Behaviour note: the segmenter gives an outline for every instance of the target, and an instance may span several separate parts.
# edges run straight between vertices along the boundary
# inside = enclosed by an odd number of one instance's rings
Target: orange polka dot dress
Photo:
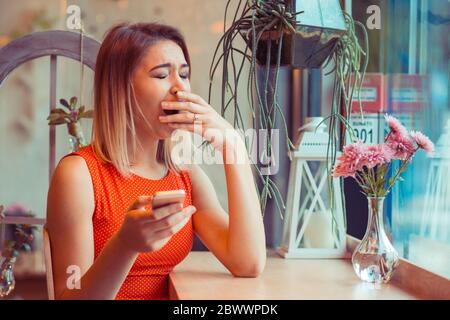
[[[91,145],[68,155],[79,155],[86,161],[92,180],[94,193],[95,207],[93,218],[93,223],[95,254],[96,259],[102,249],[111,237],[118,231],[121,226],[128,207],[139,195],[152,195],[158,191],[185,189],[186,195],[183,207],[192,204],[191,183],[187,172],[183,171],[179,174],[172,170],[163,178],[159,180],[147,179],[133,174],[128,178],[124,178],[113,165],[104,162],[97,158]],[[182,229],[172,236],[168,243],[158,251],[140,254],[131,269],[116,297],[121,300],[126,299],[140,300],[149,299],[168,299],[168,276],[172,269],[184,259],[192,249],[194,232],[191,218]]]

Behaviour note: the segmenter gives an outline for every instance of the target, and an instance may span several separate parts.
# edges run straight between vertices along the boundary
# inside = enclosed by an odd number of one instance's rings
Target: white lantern
[[[326,125],[322,123],[323,118],[319,117],[306,118],[306,124],[299,129],[300,133],[299,139],[296,145],[291,164],[283,234],[281,247],[277,249],[278,253],[285,258],[344,258],[346,251],[346,229],[343,209],[341,188],[339,178],[332,178],[327,168],[331,164],[327,159],[327,151],[329,140],[329,136],[326,130]],[[329,204],[331,199],[329,194],[333,194],[333,205]],[[330,193],[329,188],[331,181],[334,191]]]

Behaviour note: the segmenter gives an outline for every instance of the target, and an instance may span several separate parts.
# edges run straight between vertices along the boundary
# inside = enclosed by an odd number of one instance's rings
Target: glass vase
[[[73,122],[67,124],[68,131],[69,135],[70,151],[73,152],[77,151],[81,148],[86,145],[86,140],[83,133],[81,126],[79,122]]]
[[[3,298],[7,296],[14,290],[15,286],[15,280],[13,270],[14,265],[16,258],[14,257],[12,258],[4,258],[1,264],[0,265],[0,298]]]
[[[352,258],[353,267],[356,273],[361,280],[371,283],[387,283],[391,278],[395,270],[399,263],[399,256],[388,237],[385,230],[383,214],[384,197],[368,197],[368,223],[366,232],[362,240],[353,253]]]

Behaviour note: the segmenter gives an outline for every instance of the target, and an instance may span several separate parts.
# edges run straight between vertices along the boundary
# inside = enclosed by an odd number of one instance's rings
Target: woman
[[[264,270],[266,258],[264,229],[257,193],[248,159],[243,164],[227,162],[228,154],[247,153],[241,139],[231,141],[227,135],[210,135],[212,131],[222,133],[232,130],[232,126],[199,96],[190,92],[190,64],[188,51],[184,39],[176,29],[164,24],[118,24],[107,33],[97,57],[94,85],[94,116],[92,144],[63,158],[58,165],[53,176],[48,195],[47,226],[51,238],[55,293],[56,299],[168,299],[168,275],[175,265],[182,261],[191,250],[194,232],[227,269],[235,276],[256,277]],[[177,129],[199,133],[223,154],[229,202],[229,215],[221,208],[212,184],[204,172],[196,165],[180,167],[171,160],[169,140],[173,132]],[[185,189],[187,195],[183,204],[172,204],[152,210],[151,205],[152,195],[158,190]],[[79,270],[80,281],[74,281],[72,270]]]

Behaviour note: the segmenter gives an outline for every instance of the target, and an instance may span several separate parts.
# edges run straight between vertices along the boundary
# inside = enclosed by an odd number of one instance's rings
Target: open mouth
[[[178,110],[171,110],[163,109],[163,111],[165,114],[170,115],[176,114],[180,111]]]

